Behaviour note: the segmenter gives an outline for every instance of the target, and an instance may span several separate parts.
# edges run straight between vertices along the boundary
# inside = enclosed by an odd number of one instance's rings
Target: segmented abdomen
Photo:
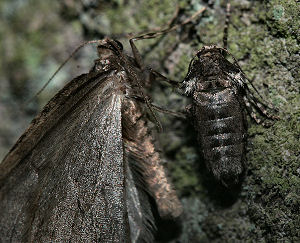
[[[194,125],[198,133],[198,141],[201,146],[201,150],[207,166],[215,176],[218,179],[226,185],[228,184],[237,183],[244,169],[244,161],[246,137],[246,122],[242,104],[239,100],[242,96],[237,95],[233,87],[227,87],[229,88],[207,91],[194,92],[193,113],[195,117],[194,121]]]

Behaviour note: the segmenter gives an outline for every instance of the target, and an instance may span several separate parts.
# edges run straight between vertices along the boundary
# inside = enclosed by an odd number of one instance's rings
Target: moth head
[[[122,43],[116,40],[107,39],[103,41],[97,46],[97,47],[99,59],[107,59],[111,56],[115,56],[116,54],[118,57],[123,50],[123,46]]]
[[[215,45],[208,45],[210,46],[205,46],[196,53],[194,63],[191,65],[197,66],[197,71],[203,73],[203,76],[207,77],[216,75],[216,76],[228,73],[229,72],[235,73],[242,72],[241,69],[233,55],[226,49],[222,47],[219,47]]]
[[[200,77],[207,77],[219,73],[219,64],[218,66],[219,60],[224,59],[223,55],[222,54],[222,49],[224,48],[220,48],[214,45],[209,45],[211,46],[205,46],[201,48],[190,62],[188,72],[185,81],[195,80],[195,79],[199,81],[203,78]]]
[[[226,51],[226,49],[219,47],[215,45],[210,45],[206,46],[203,46],[196,54],[196,56],[200,59],[210,58],[211,59],[213,57],[220,57],[218,58],[224,57],[224,51]]]
[[[95,62],[93,69],[99,72],[117,69],[122,69],[120,63],[122,55],[123,47],[121,43],[119,41],[110,39],[107,38],[98,42],[97,51],[98,49],[98,55],[99,57]]]

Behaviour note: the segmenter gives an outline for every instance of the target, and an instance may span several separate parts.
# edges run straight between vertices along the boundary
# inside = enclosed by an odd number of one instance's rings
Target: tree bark
[[[300,190],[300,145],[299,141],[300,127],[300,97],[299,93],[300,81],[299,57],[300,25],[300,4],[293,0],[247,1],[232,0],[228,44],[228,50],[233,54],[248,77],[258,89],[264,101],[278,108],[279,121],[269,128],[265,128],[249,119],[247,155],[247,172],[243,181],[239,188],[224,188],[217,183],[206,169],[203,161],[199,155],[195,132],[187,121],[162,113],[157,114],[164,128],[164,133],[157,134],[158,140],[157,144],[161,150],[170,174],[184,206],[183,225],[182,233],[176,242],[300,242]],[[27,125],[30,118],[40,105],[35,103],[16,116],[15,107],[20,107],[24,100],[28,100],[63,60],[82,40],[100,39],[106,36],[119,38],[127,52],[131,53],[128,41],[123,34],[146,32],[150,29],[167,27],[174,14],[177,5],[180,10],[174,19],[175,24],[182,22],[203,7],[207,8],[202,16],[172,32],[154,39],[137,41],[137,45],[143,57],[144,63],[173,80],[182,81],[186,74],[189,63],[193,56],[203,45],[214,44],[222,46],[222,42],[225,19],[225,1],[166,0],[156,1],[121,0],[107,1],[83,1],[67,0],[55,2],[48,0],[38,4],[37,0],[26,1],[22,6],[12,5],[9,0],[0,2],[3,30],[2,41],[1,100],[0,106],[1,158]],[[166,84],[158,82],[153,84],[150,92],[153,103],[174,111],[183,111],[189,101]],[[74,68],[78,60],[74,60],[61,73],[58,79],[70,80],[81,71]],[[83,59],[79,64],[83,67],[92,67],[95,56]],[[50,94],[44,93],[39,101],[46,99],[56,91]],[[9,14],[8,7],[12,8]]]

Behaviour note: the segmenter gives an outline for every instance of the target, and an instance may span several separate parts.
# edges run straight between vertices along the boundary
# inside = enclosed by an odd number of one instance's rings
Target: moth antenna
[[[223,45],[224,49],[227,49],[228,43],[228,30],[230,19],[230,5],[229,0],[227,0],[226,11],[226,16],[224,30],[223,41]]]
[[[150,33],[143,34],[139,36],[134,36],[136,37],[131,38],[133,41],[137,40],[146,39],[151,39],[163,34],[170,32],[178,28],[179,27],[184,25],[190,22],[206,10],[206,8],[204,7],[198,11],[181,23],[179,24],[174,25],[173,27],[169,27],[165,29],[153,32],[148,32]],[[173,22],[173,19],[170,21]]]
[[[25,106],[32,102],[34,98],[36,98],[48,85],[53,79],[56,75],[70,59],[83,47],[89,44],[92,44],[101,42],[101,40],[90,40],[92,41],[88,41],[84,42],[77,47],[69,56],[58,68],[48,80],[43,86],[30,100],[26,102]]]

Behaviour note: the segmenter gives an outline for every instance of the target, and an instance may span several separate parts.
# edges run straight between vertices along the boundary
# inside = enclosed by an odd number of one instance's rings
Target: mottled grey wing
[[[118,82],[113,74],[93,74],[89,73],[75,79],[54,97],[34,121],[0,165],[0,242],[129,242],[129,228],[126,214],[125,187],[121,125],[121,106],[123,97],[118,88]]]

